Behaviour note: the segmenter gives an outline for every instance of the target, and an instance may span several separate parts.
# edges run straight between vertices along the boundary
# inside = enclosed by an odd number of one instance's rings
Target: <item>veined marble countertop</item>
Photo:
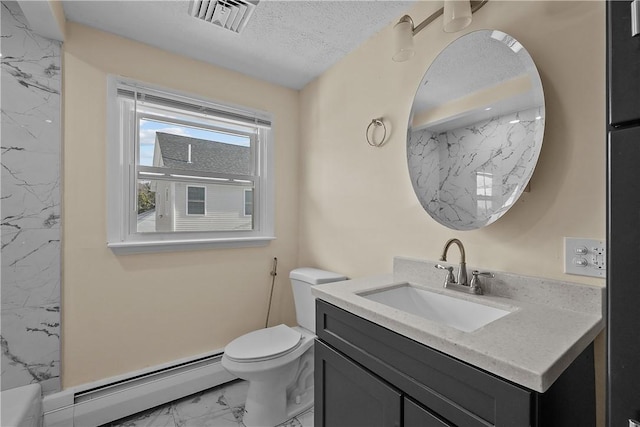
[[[316,297],[409,338],[484,370],[538,392],[545,392],[565,370],[595,338],[604,327],[603,309],[605,288],[601,287],[497,272],[494,279],[482,278],[485,295],[479,296],[442,288],[446,271],[434,269],[436,262],[396,257],[392,274],[331,283],[312,287],[312,292]],[[511,313],[472,332],[464,332],[449,326],[431,321],[357,295],[401,283],[407,283],[454,297],[506,309]],[[473,268],[468,267],[469,277]],[[445,265],[458,265],[439,262]]]

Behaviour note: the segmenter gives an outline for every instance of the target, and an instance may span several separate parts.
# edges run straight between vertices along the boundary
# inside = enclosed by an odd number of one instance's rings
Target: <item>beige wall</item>
[[[61,0],[49,0],[49,3],[56,22],[62,33],[63,38],[66,37],[66,21],[64,11]]]
[[[501,220],[479,231],[457,232],[442,227],[423,211],[413,193],[407,172],[404,136],[412,99],[423,72],[444,47],[462,34],[443,34],[438,20],[415,37],[417,54],[409,63],[391,62],[391,25],[298,93],[74,24],[67,24],[64,60],[65,113],[63,339],[63,385],[68,387],[219,348],[238,335],[263,325],[268,297],[271,259],[276,255],[280,261],[272,322],[294,322],[287,272],[300,264],[330,269],[355,277],[390,271],[394,254],[436,260],[446,239],[459,236],[465,244],[470,266],[600,285],[603,280],[563,274],[563,236],[605,238],[604,55],[604,6],[602,2],[490,2],[476,14],[469,30],[496,28],[515,36],[530,52],[540,71],[546,97],[547,125],[540,161],[531,183],[532,187]],[[265,248],[116,256],[105,246],[105,74],[118,74],[174,89],[273,112],[275,116],[277,184],[276,223],[277,240]],[[372,118],[382,116],[390,129],[390,141],[382,148],[372,148],[365,141],[365,130]],[[411,13],[418,22],[440,6],[433,2],[419,2]],[[604,345],[600,338],[597,354],[601,380]]]
[[[76,24],[67,24],[64,48],[64,151],[63,320],[63,384],[65,388],[221,348],[238,335],[264,326],[271,278],[269,274],[273,257],[279,257],[279,265],[271,323],[296,323],[287,273],[297,266],[297,192],[299,123],[298,92],[269,84]],[[106,246],[105,166],[106,148],[106,77],[108,72],[216,100],[271,112],[274,117],[276,180],[276,240],[264,248],[213,250],[120,256],[115,256]]]
[[[531,193],[525,193],[508,213],[492,225],[476,231],[452,231],[436,223],[421,207],[412,190],[406,163],[405,135],[412,100],[422,75],[438,53],[463,33],[445,34],[438,20],[414,37],[416,54],[408,63],[391,62],[392,37],[390,25],[305,88],[301,93],[300,234],[300,263],[334,270],[356,277],[391,271],[393,255],[401,255],[437,260],[447,238],[458,237],[465,243],[468,264],[488,270],[503,271],[599,285],[605,285],[603,280],[563,274],[563,236],[605,238],[605,15],[603,2],[502,2],[492,0],[474,15],[474,22],[465,32],[488,28],[500,29],[517,38],[531,54],[540,72],[546,99],[546,131],[541,156],[531,182]],[[382,148],[372,148],[366,143],[365,130],[372,119],[381,115],[391,130],[389,142]],[[411,12],[414,22],[419,22],[441,5],[437,2],[419,2]],[[598,339],[599,382],[602,378],[603,340]]]
[[[516,37],[530,53],[539,69],[546,96],[546,130],[540,159],[531,183],[531,192],[524,194],[511,210],[494,224],[476,231],[453,231],[438,224],[423,210],[413,192],[407,171],[405,141],[407,123],[414,93],[426,68],[446,45],[462,34],[445,34],[436,22],[415,36],[416,55],[408,63],[391,62],[391,27],[387,28],[306,87],[301,94],[302,140],[300,174],[301,262],[340,271],[354,277],[390,271],[393,255],[401,255],[437,259],[447,238],[458,237],[465,243],[468,264],[489,269],[602,285],[604,280],[563,274],[563,236],[605,238],[604,53],[604,7],[602,2],[509,2],[491,1],[475,15],[469,31],[485,28],[498,28]],[[389,142],[382,148],[372,148],[366,143],[365,130],[372,118],[383,116],[391,132]],[[434,2],[420,2],[411,14],[419,21],[439,5]]]

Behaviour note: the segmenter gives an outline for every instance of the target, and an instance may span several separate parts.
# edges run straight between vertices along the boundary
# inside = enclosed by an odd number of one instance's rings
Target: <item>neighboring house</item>
[[[251,230],[253,226],[252,216],[253,212],[253,193],[250,187],[234,184],[229,180],[222,180],[218,183],[198,182],[181,182],[156,180],[152,184],[156,193],[155,230],[159,232],[176,231],[200,231]],[[153,166],[166,168],[182,175],[197,176],[201,172],[218,174],[241,175],[251,175],[251,151],[248,147],[157,132],[154,153]]]

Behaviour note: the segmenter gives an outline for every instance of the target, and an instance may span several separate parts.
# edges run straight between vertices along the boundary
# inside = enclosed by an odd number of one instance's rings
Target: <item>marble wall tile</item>
[[[1,314],[2,334],[0,341],[2,352],[2,381],[3,389],[7,389],[13,386],[39,382],[45,392],[57,391],[59,380],[59,370],[60,360],[59,353],[60,333],[60,318],[59,305],[37,307],[28,307],[17,309],[3,309]]]
[[[1,19],[1,114],[1,209],[2,219],[1,252],[1,321],[0,340],[2,351],[2,379],[1,386],[3,390],[35,382],[40,382],[45,393],[59,390],[60,340],[60,196],[61,116],[61,43],[40,37],[31,30],[17,2],[2,2],[0,11]]]
[[[544,119],[540,108],[535,108],[491,118],[492,119],[440,133],[432,133],[428,129],[412,132],[408,142],[408,164],[414,189],[422,205],[435,220],[445,225],[454,225],[456,229],[464,230],[473,229],[491,223],[512,206],[533,172],[539,151],[539,146],[544,128]]]

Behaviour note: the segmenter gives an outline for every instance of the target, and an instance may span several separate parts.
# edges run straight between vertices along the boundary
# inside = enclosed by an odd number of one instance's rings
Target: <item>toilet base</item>
[[[261,382],[251,382],[249,387],[243,420],[243,424],[247,427],[257,427],[276,426],[312,408],[314,403],[313,394],[313,389],[308,390],[297,399],[288,399],[285,390],[274,390],[272,384]]]
[[[246,427],[256,427],[275,426],[286,421],[286,395],[284,386],[282,390],[274,389],[273,383],[253,381],[250,382],[245,409],[245,413],[243,417],[243,422]]]
[[[300,359],[296,380],[288,387],[286,392],[287,396],[287,419],[290,419],[313,407],[314,401],[314,348],[312,347],[303,354]]]
[[[292,366],[282,367],[277,377],[279,381],[250,381],[243,421],[246,427],[268,427],[276,426],[310,409],[314,403],[313,367],[314,355],[313,347],[310,347]]]

